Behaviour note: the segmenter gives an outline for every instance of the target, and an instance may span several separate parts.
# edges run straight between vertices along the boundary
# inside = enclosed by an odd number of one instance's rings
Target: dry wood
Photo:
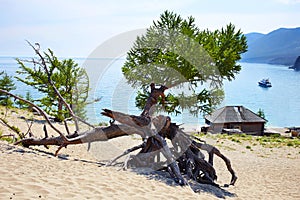
[[[184,186],[188,183],[182,176],[186,175],[187,179],[192,179],[199,182],[219,186],[214,182],[217,178],[216,172],[213,166],[213,156],[214,154],[223,159],[226,164],[228,170],[232,176],[230,184],[234,185],[237,179],[237,177],[231,165],[230,160],[226,157],[216,148],[195,137],[188,135],[179,128],[175,123],[171,123],[171,118],[164,116],[153,116],[152,108],[157,104],[158,97],[164,97],[164,91],[168,88],[161,86],[157,89],[154,84],[151,84],[151,92],[143,111],[140,116],[131,115],[107,109],[103,109],[102,114],[114,120],[113,121],[108,127],[93,127],[93,129],[83,132],[77,132],[70,134],[66,125],[66,129],[69,134],[66,136],[55,127],[48,118],[44,111],[33,103],[2,90],[0,92],[4,93],[27,103],[38,110],[44,117],[51,127],[59,133],[59,136],[49,138],[46,129],[44,129],[45,137],[41,139],[33,138],[32,137],[23,139],[14,144],[21,144],[26,147],[37,145],[43,145],[46,147],[50,145],[55,145],[60,146],[55,153],[56,156],[63,147],[84,143],[89,143],[99,141],[106,141],[115,138],[135,134],[139,135],[142,139],[141,144],[129,149],[119,156],[110,161],[107,165],[110,165],[121,157],[136,150],[141,149],[137,154],[128,158],[125,168],[129,167],[149,167],[157,170],[164,167],[173,176],[175,181]],[[209,156],[208,161],[205,160],[204,155],[201,150],[207,151]],[[168,147],[166,140],[171,140],[173,147]],[[160,155],[164,155],[166,162],[160,162]],[[119,124],[113,124],[114,121],[121,123]],[[77,117],[74,114],[73,119]]]

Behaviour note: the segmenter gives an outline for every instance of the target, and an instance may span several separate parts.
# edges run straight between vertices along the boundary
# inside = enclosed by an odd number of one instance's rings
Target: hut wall
[[[263,135],[264,129],[264,123],[243,123],[242,127],[242,131],[249,134],[254,135]]]
[[[230,129],[239,129],[243,132],[247,134],[256,135],[263,135],[264,129],[264,123],[250,123],[244,122],[246,123],[234,123],[216,124],[210,124],[210,126],[209,131],[215,133],[221,133],[223,128]]]

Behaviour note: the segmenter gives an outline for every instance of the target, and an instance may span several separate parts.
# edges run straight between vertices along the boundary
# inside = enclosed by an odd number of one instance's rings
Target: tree
[[[44,107],[46,112],[50,115],[54,116],[59,122],[66,118],[70,117],[69,112],[55,92],[53,88],[49,83],[47,72],[43,69],[44,65],[47,65],[51,79],[54,83],[55,86],[66,101],[78,115],[82,118],[86,118],[84,107],[86,107],[89,88],[89,80],[86,71],[82,68],[78,67],[78,64],[71,59],[67,59],[59,60],[49,48],[48,52],[44,52],[43,60],[39,59],[26,60],[16,59],[21,68],[16,72],[20,75],[25,75],[25,79],[20,76],[16,77],[16,79],[38,90],[44,96],[37,100],[40,104],[40,106]],[[25,63],[31,65],[26,67]]]
[[[15,102],[18,107],[18,108],[23,109],[28,109],[31,107],[29,106],[28,105],[28,104],[18,100],[18,101]],[[34,100],[30,92],[28,90],[25,95],[25,99],[31,102],[34,102]],[[23,98],[22,94],[21,96],[20,94],[19,96]]]
[[[141,88],[136,99],[136,105],[140,108],[144,108],[145,100],[149,93],[147,87],[150,83],[154,83],[166,86],[168,88],[183,88],[176,93],[171,91],[166,95],[164,109],[168,112],[173,112],[180,113],[183,109],[187,109],[194,114],[210,112],[214,106],[220,103],[223,99],[224,94],[221,89],[223,79],[231,80],[234,79],[236,73],[240,71],[241,67],[237,62],[241,57],[240,55],[246,51],[247,47],[246,38],[239,29],[237,32],[234,25],[230,23],[226,28],[212,32],[208,30],[201,31],[197,28],[193,17],[189,17],[185,19],[173,12],[165,11],[160,17],[160,19],[147,29],[145,34],[137,38],[132,48],[127,54],[126,61],[122,69],[124,75],[128,81],[132,86]],[[161,99],[159,104],[163,105]]]
[[[268,121],[266,118],[265,113],[263,109],[259,108],[258,113],[257,111],[257,115],[264,119],[264,121],[265,119],[267,123]]]
[[[11,91],[16,89],[16,87],[13,81],[11,76],[8,76],[6,72],[2,71],[1,73],[0,71],[0,89],[6,90],[7,91]],[[13,104],[12,100],[8,96],[4,94],[0,94],[0,105],[8,106],[12,106]]]

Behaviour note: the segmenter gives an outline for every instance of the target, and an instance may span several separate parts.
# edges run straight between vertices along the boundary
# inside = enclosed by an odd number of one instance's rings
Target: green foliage
[[[17,133],[17,134],[21,134],[21,132],[19,128],[20,127],[15,126],[11,126],[11,129]]]
[[[230,23],[226,27],[221,29],[222,30],[217,30],[213,32],[206,30],[199,33],[198,36],[199,43],[203,45],[205,49],[213,59],[213,60],[218,68],[221,78],[224,78],[228,80],[233,80],[236,74],[241,70],[241,66],[235,62],[241,59],[241,54],[247,52],[247,41],[245,35],[242,34],[241,30],[236,31],[234,25]]]
[[[265,126],[266,125],[267,125],[268,120],[266,119],[264,110],[260,108],[257,113],[257,115],[264,119],[265,120],[266,120]]]
[[[16,87],[12,79],[12,77],[7,75],[6,72],[2,71],[1,73],[0,71],[0,89],[1,89],[5,90],[9,92],[16,89]],[[12,102],[11,98],[4,94],[0,94],[0,105],[2,105],[10,107],[13,105],[13,100]]]
[[[4,136],[1,130],[0,131],[0,140],[7,141],[9,143],[13,143],[14,141],[14,137],[10,136]]]
[[[17,61],[20,66],[19,70],[16,72],[20,75],[25,75],[25,79],[20,76],[15,77],[20,81],[31,86],[43,94],[43,97],[34,101],[39,102],[39,106],[43,107],[48,114],[53,116],[60,121],[71,116],[63,104],[63,102],[58,97],[53,88],[49,83],[48,76],[44,69],[45,64],[50,74],[52,81],[62,96],[71,107],[75,114],[82,118],[86,118],[84,107],[86,107],[89,88],[89,80],[86,71],[82,68],[78,67],[78,64],[71,59],[59,60],[49,48],[48,52],[44,52],[44,57],[45,63],[39,60],[27,61],[23,61],[17,58]],[[25,63],[30,65],[26,67]],[[30,95],[26,96],[31,99]]]
[[[122,71],[127,80],[132,86],[140,88],[136,101],[137,107],[143,108],[146,101],[148,90],[147,90],[151,82],[160,85],[164,85],[171,89],[167,95],[165,109],[168,112],[175,112],[177,115],[181,110],[186,109],[194,114],[210,112],[214,106],[220,103],[223,99],[224,95],[223,91],[220,87],[224,79],[232,80],[242,67],[236,63],[242,57],[239,55],[246,51],[247,47],[246,39],[240,30],[236,31],[234,25],[230,24],[224,29],[211,32],[207,30],[202,31],[196,26],[194,17],[189,17],[185,19],[173,12],[165,11],[160,17],[159,21],[154,21],[152,26],[148,28],[145,34],[137,38],[134,45],[128,53]]]
[[[260,108],[258,112],[257,111],[257,115],[266,120],[267,122],[268,120],[267,121],[265,116],[264,110]]]
[[[110,125],[106,122],[100,122],[99,121],[98,126],[108,126]]]
[[[22,101],[19,100],[18,99],[15,103],[18,108],[23,109],[28,109],[30,106],[26,103]],[[25,97],[25,99],[22,95],[18,95],[18,96],[27,100],[31,102],[34,102],[34,100],[32,96],[29,91],[27,91]]]

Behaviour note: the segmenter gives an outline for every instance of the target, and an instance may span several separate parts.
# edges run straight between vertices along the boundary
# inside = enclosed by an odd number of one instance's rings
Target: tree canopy
[[[187,109],[194,114],[210,112],[214,106],[220,103],[223,99],[224,94],[221,88],[223,80],[233,80],[242,67],[236,62],[241,59],[241,54],[247,51],[247,46],[246,38],[240,30],[235,31],[235,26],[231,23],[224,28],[215,31],[201,30],[196,26],[194,17],[189,17],[185,20],[179,15],[173,12],[166,11],[161,15],[159,20],[153,22],[153,25],[148,28],[145,34],[137,38],[133,46],[127,54],[126,61],[122,69],[124,75],[129,83],[133,86],[141,89],[136,99],[136,105],[142,109],[148,92],[147,87],[151,83],[165,86],[169,88],[173,88],[166,97],[165,111],[170,112],[174,112],[179,113],[183,109]]]
[[[44,107],[46,112],[60,121],[70,116],[69,113],[56,93],[51,85],[49,85],[48,76],[43,67],[47,67],[48,71],[55,86],[62,96],[79,117],[86,118],[84,108],[87,103],[87,100],[89,88],[89,80],[86,71],[82,68],[78,67],[78,64],[71,59],[67,59],[59,60],[49,48],[48,52],[44,52],[43,60],[38,60],[34,58],[31,60],[26,60],[16,59],[20,67],[16,74],[25,75],[25,78],[21,78],[24,76],[17,76],[16,79],[38,90],[42,94],[40,98],[34,101],[38,101],[40,106]],[[30,65],[26,66],[25,63]]]

